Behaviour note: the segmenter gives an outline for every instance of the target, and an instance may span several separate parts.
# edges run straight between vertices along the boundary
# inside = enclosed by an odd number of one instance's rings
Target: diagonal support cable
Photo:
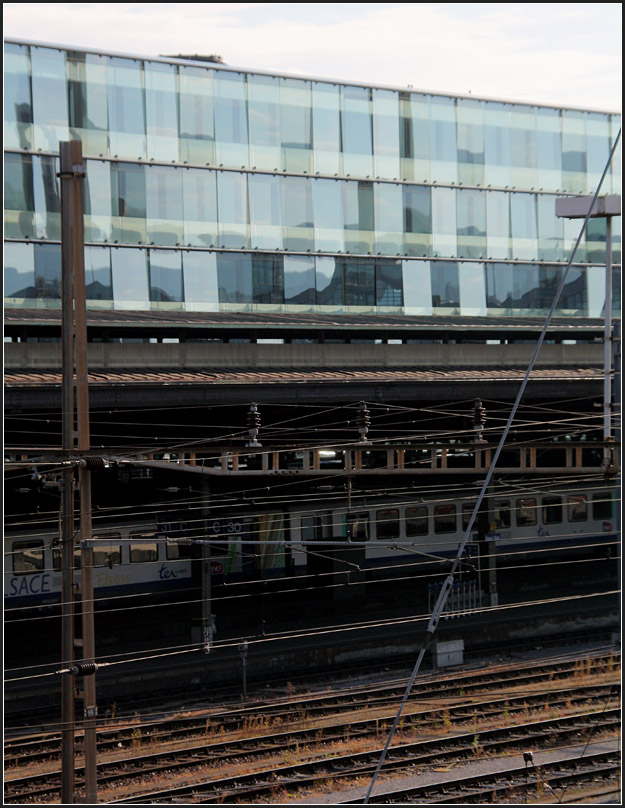
[[[430,618],[423,645],[420,651],[388,737],[365,797],[363,804],[368,804],[378,775],[383,764],[406,703],[424,657],[436,630],[453,584],[453,580],[482,502],[524,393],[566,281],[571,266],[586,229],[590,216],[611,163],[621,136],[621,130],[619,129],[601,177],[589,207],[570,257],[564,271],[530,361],[504,429],[491,464],[486,476],[450,571],[442,587]],[[605,306],[611,305],[611,301],[606,300]]]

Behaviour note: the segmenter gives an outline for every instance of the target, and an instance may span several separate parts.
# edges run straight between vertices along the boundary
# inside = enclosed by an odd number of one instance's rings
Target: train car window
[[[53,571],[61,571],[62,567],[62,553],[60,547],[55,547],[52,554],[53,566]],[[73,569],[77,570],[81,570],[81,552],[80,547],[74,547],[74,560]]]
[[[562,497],[543,497],[543,520],[544,524],[554,524],[561,523],[563,519]]]
[[[301,537],[303,541],[311,541],[318,540],[322,538],[321,518],[317,516],[301,517]]]
[[[117,543],[121,541],[121,534],[117,533],[102,535],[94,535],[95,544],[93,554],[93,567],[110,567],[121,564],[121,544]]]
[[[537,502],[535,498],[521,498],[516,500],[516,523],[519,527],[536,525],[537,521]]]
[[[586,521],[588,517],[588,504],[586,495],[577,495],[573,496],[569,496],[567,500],[568,508],[568,521],[573,522]]]
[[[388,509],[378,511],[376,515],[376,533],[377,539],[395,539],[399,537],[399,513],[398,509]]]
[[[158,545],[156,541],[147,541],[153,538],[153,534],[148,535],[142,534],[135,534],[131,533],[130,536],[131,541],[130,546],[130,563],[152,562],[158,560]]]
[[[406,536],[409,537],[427,535],[429,531],[429,526],[428,511],[426,506],[417,506],[419,507],[406,508],[405,514]]]
[[[494,511],[493,515],[496,529],[505,528],[511,528],[511,506],[509,500],[496,500],[494,506]]]
[[[348,536],[354,540],[365,541],[369,540],[369,518],[367,512],[361,512],[357,513],[351,513],[346,515],[346,528]]]
[[[41,572],[44,570],[44,548],[43,541],[24,541],[22,542],[15,542],[12,549],[13,555],[13,574],[25,574]]]
[[[456,511],[455,505],[439,505],[434,507],[434,530],[436,534],[455,532],[457,528]]]
[[[592,500],[593,510],[593,520],[613,519],[613,515],[612,494],[607,491],[606,491],[593,494]]]
[[[176,542],[166,545],[166,556],[167,560],[180,560],[193,558],[192,557],[193,544],[179,543]]]

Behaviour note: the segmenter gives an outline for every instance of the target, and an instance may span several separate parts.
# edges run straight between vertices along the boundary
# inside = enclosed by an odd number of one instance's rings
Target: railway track
[[[392,722],[393,716],[389,714],[380,717],[268,734],[216,743],[185,744],[184,748],[143,754],[136,753],[122,760],[112,760],[98,765],[98,780],[101,788],[163,775],[171,776],[175,772],[183,777],[185,772],[208,766],[212,768],[227,767],[242,761],[249,767],[256,760],[291,756],[293,749],[328,749],[335,745],[361,739],[373,744]],[[455,724],[472,723],[477,730],[478,723],[500,719],[503,714],[509,719],[537,708],[548,709],[552,714],[561,710],[581,709],[591,701],[606,700],[613,694],[613,685],[575,687],[557,691],[547,690],[527,696],[503,697],[458,705],[451,711],[447,708],[423,711],[413,711],[404,718],[403,731],[413,733],[438,730],[448,730]],[[60,789],[61,771],[48,771],[43,773],[24,775],[5,779],[5,798],[10,799],[39,799],[57,796]],[[78,788],[82,785],[83,769],[76,771]]]
[[[293,699],[257,703],[246,707],[229,706],[225,709],[204,710],[200,714],[156,720],[149,718],[119,726],[98,730],[98,754],[121,748],[131,749],[136,747],[139,734],[143,743],[173,742],[177,738],[188,739],[264,727],[270,723],[275,730],[284,724],[361,710],[373,710],[395,704],[403,694],[408,679],[402,678],[373,685],[369,684],[340,690],[328,694],[299,696]],[[415,683],[410,698],[411,703],[433,699],[465,700],[469,694],[504,687],[512,682],[517,686],[526,688],[542,682],[562,680],[581,674],[590,675],[617,669],[620,664],[620,654],[608,654],[574,662],[570,660],[518,666],[511,666],[493,671],[457,672],[452,677],[442,677],[433,681],[428,675]],[[43,735],[5,740],[5,767],[55,760],[60,756],[60,733],[50,733]],[[82,736],[77,732],[78,743]]]
[[[340,755],[295,765],[278,766],[251,773],[159,790],[145,791],[139,796],[107,801],[113,804],[162,803],[174,802],[201,803],[213,802],[228,803],[244,802],[251,803],[285,793],[292,797],[296,791],[331,781],[349,782],[352,778],[372,775],[382,751],[380,747],[361,753]],[[564,718],[466,734],[451,736],[441,739],[401,744],[391,747],[382,768],[383,772],[411,769],[448,762],[500,754],[530,744],[536,749],[562,744],[589,732],[614,730],[619,724],[619,710],[610,710],[583,714]]]
[[[620,772],[620,753],[615,750],[591,754],[566,760],[559,760],[542,763],[537,771],[522,766],[421,786],[404,788],[376,793],[373,797],[374,804],[399,804],[414,803],[437,804],[465,804],[510,803],[513,797],[525,797],[532,801],[540,797],[542,802],[559,802],[568,787],[606,779],[616,780]],[[596,795],[619,794],[616,785],[600,789]],[[338,802],[342,804],[362,804],[363,798]],[[576,802],[576,798],[565,802]]]

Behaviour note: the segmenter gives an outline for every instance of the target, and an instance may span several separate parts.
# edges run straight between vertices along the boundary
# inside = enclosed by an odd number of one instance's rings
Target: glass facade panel
[[[35,234],[34,213],[35,212],[33,186],[33,168],[31,155],[25,154],[5,153],[4,162],[5,237],[12,238],[33,238]]]
[[[314,179],[312,183],[312,192],[314,219],[314,236],[315,248],[322,251],[335,252],[343,252],[345,248],[343,213],[343,195],[342,188],[344,183],[336,180],[326,179]]]
[[[230,172],[217,172],[217,192],[219,231],[219,246],[226,247],[242,248],[248,246],[248,225],[247,179],[245,174]]]
[[[260,169],[277,170],[281,167],[280,113],[280,83],[279,78],[249,75],[247,81],[249,134],[249,158],[251,167]]]
[[[505,188],[512,184],[510,179],[511,155],[510,120],[511,105],[492,102],[485,102],[484,107],[484,144],[485,184]]]
[[[535,194],[513,193],[510,198],[511,206],[511,219],[512,253],[513,258],[530,260],[535,259],[538,253],[537,211]]]
[[[431,255],[432,245],[432,193],[430,187],[404,185],[403,190],[403,222],[404,242],[403,251],[406,255],[421,256]]]
[[[182,171],[183,200],[182,198],[184,220],[183,225],[183,240],[186,245],[210,247],[217,244],[218,238],[217,193],[217,176],[215,172],[191,168]]]
[[[454,183],[458,181],[457,131],[456,122],[456,99],[433,96],[430,99],[430,134],[431,156],[431,179],[440,183]]]
[[[226,303],[248,304],[253,302],[252,295],[252,255],[243,255],[222,253],[217,255],[217,270],[219,294],[219,302]]]
[[[156,250],[149,250],[150,299],[154,308],[171,308],[182,309],[183,293],[183,281],[180,251]],[[164,306],[154,305],[162,303],[170,305]]]
[[[216,163],[221,166],[247,166],[249,158],[248,151],[248,126],[245,76],[242,74],[217,71],[214,77],[214,101],[216,156]]]
[[[570,110],[562,110],[562,189],[576,193],[583,193],[587,192],[586,171],[587,167],[586,154],[586,113]]]
[[[510,115],[510,183],[513,188],[526,188],[533,189],[538,188],[536,134],[536,108],[512,105]]]
[[[33,306],[36,295],[34,265],[34,244],[7,242],[4,247],[4,291],[5,303],[14,306]]]
[[[34,274],[36,297],[41,300],[56,301],[60,307],[61,291],[61,250],[59,244],[35,244],[34,253]]]
[[[432,278],[431,261],[413,261],[403,260],[402,265],[404,306],[406,314],[417,314],[432,315]]]
[[[459,257],[472,258],[486,257],[486,193],[481,191],[459,190],[456,193],[457,217],[457,248]]]
[[[459,291],[461,307],[461,314],[468,316],[483,316],[487,314],[486,301],[486,291],[484,267],[481,263],[462,262],[458,264],[458,271]]]
[[[437,261],[431,263],[431,275],[432,307],[438,309],[443,309],[446,311],[438,313],[455,314],[459,314],[460,298],[460,290],[458,272],[458,264],[449,262]]]
[[[148,158],[158,161],[178,161],[180,157],[178,143],[178,79],[176,66],[151,62],[145,62],[144,74],[145,78],[146,121]]]
[[[429,182],[431,178],[430,149],[430,118],[429,97],[413,93],[401,92],[399,96],[400,114],[399,128],[401,171],[400,176],[405,180]]]
[[[537,255],[540,260],[564,260],[564,229],[563,220],[555,215],[556,196],[547,195],[537,195],[538,236],[538,251]]]
[[[147,155],[147,148],[144,83],[142,65],[140,61],[111,57],[107,57],[107,73],[109,89],[108,98],[109,138],[111,156],[135,159],[145,159]]]
[[[396,91],[372,89],[373,125],[374,163],[374,176],[392,179],[400,178],[399,126],[399,95]]]
[[[329,257],[318,257],[316,260],[316,279],[317,303],[321,305],[337,307],[342,307],[343,303],[343,279],[342,267],[336,259]]]
[[[375,265],[376,273],[375,281],[376,295],[376,305],[380,307],[386,307],[397,308],[403,306],[402,262],[398,260],[397,261],[385,260],[377,260]]]
[[[123,243],[144,243],[147,239],[146,223],[147,211],[145,166],[131,163],[111,164],[111,182],[112,192],[113,240]]]
[[[4,44],[4,142],[5,148],[29,149],[33,144],[33,111],[32,107],[30,50],[28,46],[9,43]]]
[[[457,117],[458,178],[461,183],[471,185],[483,185],[485,177],[485,138],[483,114],[484,102],[464,99],[458,99],[457,108]]]
[[[343,196],[343,214],[345,247],[347,252],[360,253],[369,253],[373,250],[374,227],[373,182],[343,182],[342,186]]]
[[[88,305],[93,308],[112,308],[113,295],[110,259],[110,249],[106,247],[87,246],[84,251],[85,271],[85,289]]]
[[[205,165],[215,164],[213,97],[213,71],[193,67],[179,66],[179,114],[180,158],[181,162]]]
[[[486,196],[486,255],[491,258],[507,258],[511,256],[510,194],[496,191],[487,191]]]
[[[147,251],[143,249],[121,248],[113,248],[111,252],[111,261],[113,288],[114,308],[118,310],[149,310],[150,304]]]
[[[50,156],[33,156],[33,191],[35,206],[35,237],[43,239],[60,240],[61,230],[59,188],[57,176],[58,168],[58,159]]]
[[[458,254],[457,249],[456,202],[456,189],[436,187],[432,189],[432,252],[435,257],[441,256],[454,257]]]
[[[344,295],[344,305],[371,308],[375,305],[375,280],[374,265],[370,262],[360,259],[344,259],[343,263]]]
[[[85,181],[83,186],[84,208],[84,233],[85,241],[105,242],[112,240],[113,225],[111,204],[112,204],[111,167],[110,162],[89,160],[86,163]]]
[[[219,294],[217,274],[217,254],[200,251],[184,251],[182,257],[185,307],[186,311],[217,311],[219,307]]]
[[[100,55],[75,52],[68,52],[67,60],[70,138],[82,140],[83,154],[104,156],[109,154],[107,87],[107,75],[106,58]]]
[[[146,166],[145,174],[146,198],[147,239],[150,243],[164,245],[179,245],[183,243],[183,172],[162,166]]]
[[[537,171],[538,187],[545,190],[558,191],[563,187],[562,180],[562,140],[560,111],[546,108],[537,108],[536,135]]]
[[[308,306],[314,305],[316,301],[315,288],[315,259],[310,256],[284,256],[284,302],[291,305]]]
[[[283,245],[286,250],[312,250],[314,246],[312,191],[309,179],[298,177],[283,177],[281,182],[283,237]]]
[[[252,295],[254,304],[284,304],[284,289],[283,262],[281,256],[265,255],[253,255],[251,259],[252,269]]]
[[[31,47],[32,92],[34,131],[34,148],[46,151],[58,151],[60,141],[69,140],[68,113],[65,55],[63,51],[47,48]]]
[[[374,183],[374,209],[375,233],[374,252],[385,254],[400,254],[403,250],[403,191],[402,186],[388,183]]]
[[[314,163],[313,170],[317,173],[335,175],[340,172],[341,133],[340,90],[338,86],[313,82],[312,87],[312,123],[314,156],[313,157]]]
[[[342,86],[341,91],[342,106],[341,111],[341,126],[343,161],[343,172],[345,176],[371,177],[373,173],[373,158],[372,125],[370,94],[369,88]]]
[[[248,184],[250,219],[250,244],[252,248],[267,249],[281,249],[283,245],[282,214],[280,187],[281,178],[277,176],[260,174],[251,174],[248,178]]]
[[[312,82],[300,80],[282,78],[280,82],[280,117],[282,156],[281,168],[286,171],[310,173],[313,165],[312,152]]]

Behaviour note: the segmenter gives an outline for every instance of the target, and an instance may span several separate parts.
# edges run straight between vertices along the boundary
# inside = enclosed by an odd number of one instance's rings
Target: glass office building
[[[555,218],[556,196],[593,193],[621,123],[616,114],[506,102],[241,71],[221,65],[176,59],[145,59],[8,41],[5,48],[5,307],[60,307],[59,141],[81,139],[85,158],[85,249],[88,307],[117,310],[230,311],[522,316],[546,313],[581,224]],[[556,313],[584,317],[601,317],[604,303],[605,220],[591,220]],[[604,182],[602,193],[620,193],[618,154]],[[614,218],[614,261],[620,262],[620,219]]]

